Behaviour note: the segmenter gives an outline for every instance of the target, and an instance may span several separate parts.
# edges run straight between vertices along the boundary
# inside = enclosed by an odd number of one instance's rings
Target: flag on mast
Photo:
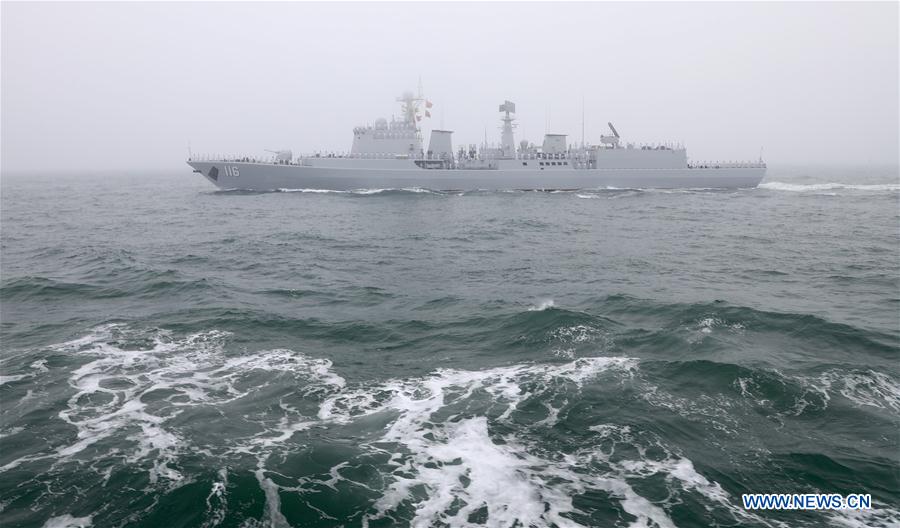
[[[432,108],[433,104],[430,101],[426,100],[425,103],[426,108]]]
[[[429,118],[431,117],[431,113],[427,110],[425,112],[425,117],[429,117]]]

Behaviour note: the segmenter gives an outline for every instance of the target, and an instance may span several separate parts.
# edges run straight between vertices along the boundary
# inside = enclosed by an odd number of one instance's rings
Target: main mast
[[[417,95],[410,91],[406,91],[396,100],[402,104],[402,109],[404,122],[414,129],[418,129],[418,123],[421,119],[419,112],[419,108],[424,99],[422,91],[422,87],[420,82]]]
[[[505,112],[505,116],[501,118],[502,123],[501,146],[502,157],[507,158],[515,158],[516,153],[513,129],[515,126],[512,122],[516,119],[510,115],[515,112],[515,104],[507,100],[499,108],[499,112]]]

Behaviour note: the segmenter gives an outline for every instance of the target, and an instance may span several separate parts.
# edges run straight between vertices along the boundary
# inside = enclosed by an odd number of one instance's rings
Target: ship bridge
[[[421,157],[423,153],[422,137],[418,126],[420,105],[425,101],[420,86],[418,95],[409,90],[396,99],[401,103],[402,117],[398,119],[393,117],[390,121],[384,118],[377,119],[373,125],[359,126],[353,129],[354,137],[351,149],[351,155],[399,155],[413,157]]]

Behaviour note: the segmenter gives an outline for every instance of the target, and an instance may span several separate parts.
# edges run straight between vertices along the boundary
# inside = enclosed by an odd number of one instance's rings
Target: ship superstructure
[[[238,156],[188,159],[188,164],[220,188],[253,190],[302,189],[347,190],[381,188],[425,188],[437,190],[577,189],[610,187],[623,188],[723,188],[754,187],[763,179],[766,167],[764,162],[719,162],[689,163],[684,146],[676,144],[640,145],[623,141],[613,124],[608,122],[610,134],[601,136],[599,144],[570,145],[565,134],[546,134],[539,146],[525,140],[515,143],[516,104],[508,100],[499,105],[501,132],[499,145],[463,144],[454,150],[451,130],[431,129],[427,148],[423,143],[421,124],[423,106],[426,117],[432,104],[423,97],[420,85],[418,93],[406,92],[396,99],[402,105],[400,118],[377,119],[374,124],[354,127],[350,153],[322,152],[294,157],[290,150],[270,151],[275,156],[264,158]]]
[[[401,120],[392,118],[390,122],[384,118],[380,118],[375,121],[374,126],[358,126],[353,129],[354,136],[350,153],[355,156],[366,155],[386,155],[416,157],[421,157],[423,153],[421,133],[418,126],[418,120],[422,117],[419,113],[419,106],[425,101],[420,91],[417,96],[408,91],[396,99],[402,106]]]

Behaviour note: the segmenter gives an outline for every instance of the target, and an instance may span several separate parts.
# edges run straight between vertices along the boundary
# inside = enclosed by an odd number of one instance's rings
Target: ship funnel
[[[542,146],[542,152],[546,154],[561,154],[566,152],[566,135],[562,134],[546,134]]]
[[[453,155],[451,136],[453,131],[445,130],[432,130],[429,143],[428,152],[428,157],[431,159],[452,159]]]

